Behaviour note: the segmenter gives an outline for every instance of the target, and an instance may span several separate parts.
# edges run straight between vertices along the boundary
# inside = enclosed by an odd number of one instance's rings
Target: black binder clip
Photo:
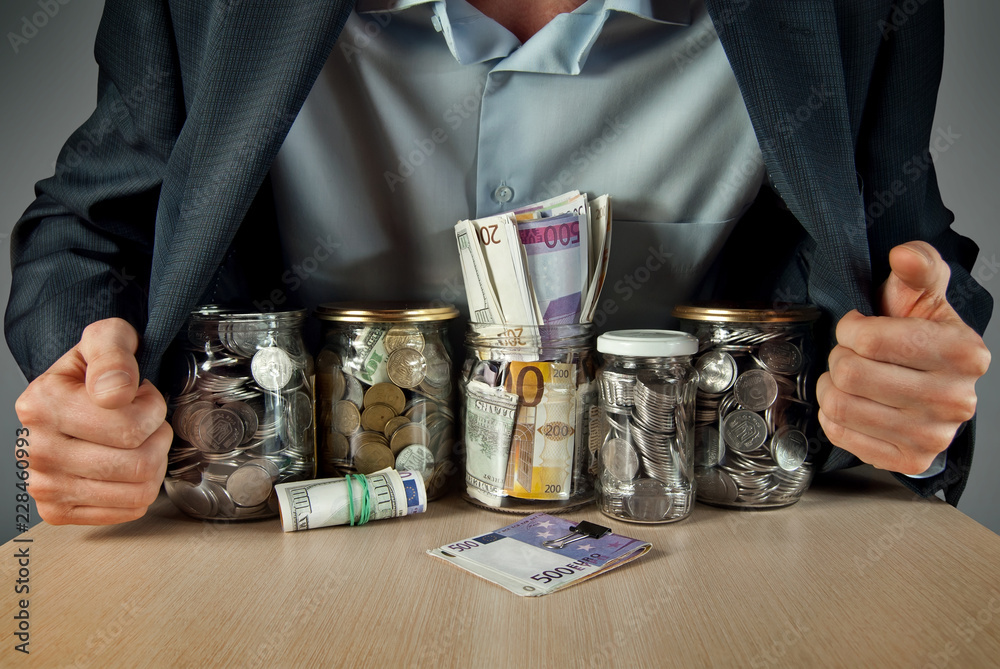
[[[611,529],[588,521],[582,521],[577,525],[570,528],[570,533],[558,539],[542,541],[542,545],[547,548],[554,549],[561,549],[570,544],[588,538],[599,539],[611,533]]]

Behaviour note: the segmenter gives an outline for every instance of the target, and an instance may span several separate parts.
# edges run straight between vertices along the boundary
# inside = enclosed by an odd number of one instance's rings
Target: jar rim
[[[810,304],[793,304],[780,308],[756,306],[752,307],[736,307],[718,303],[713,304],[700,304],[678,305],[672,310],[672,315],[679,319],[698,321],[764,323],[777,323],[810,322],[818,320],[822,314],[819,308]]]
[[[440,321],[452,320],[460,315],[458,309],[452,304],[437,305],[430,303],[393,301],[375,302],[346,301],[319,304],[313,313],[318,320],[337,322],[382,322],[386,323]]]
[[[190,315],[191,323],[200,323],[216,321],[252,323],[258,323],[267,321],[304,319],[307,314],[305,309],[269,312],[250,312],[211,305],[206,305],[195,309]]]

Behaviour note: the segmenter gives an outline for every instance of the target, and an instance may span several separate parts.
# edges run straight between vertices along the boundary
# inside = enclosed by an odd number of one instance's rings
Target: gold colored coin
[[[399,428],[393,435],[390,441],[390,445],[392,454],[396,455],[408,446],[417,444],[426,446],[429,442],[429,434],[427,430],[423,425],[416,423],[412,423]]]
[[[332,459],[346,461],[349,456],[350,446],[347,437],[337,431],[329,434],[329,454]]]
[[[333,412],[333,425],[336,430],[345,435],[351,435],[358,429],[361,423],[361,416],[357,407],[352,402],[345,400],[341,400],[334,405]]]
[[[366,408],[377,404],[387,405],[393,409],[395,415],[401,414],[405,408],[406,400],[405,395],[399,387],[390,383],[378,383],[369,388],[364,395],[364,405]]]
[[[390,380],[400,388],[413,388],[417,386],[424,380],[427,364],[422,353],[413,349],[404,348],[396,351],[389,355],[386,364],[386,370]]]
[[[381,432],[363,431],[353,435],[350,439],[350,457],[352,460],[354,456],[363,445],[370,443],[377,443],[389,447],[389,442]]]
[[[406,416],[394,416],[387,422],[383,430],[383,432],[386,437],[391,439],[394,432],[401,427],[409,423],[410,421]]]
[[[339,355],[335,352],[329,349],[324,349],[316,356],[316,369],[318,373],[324,373],[340,367],[342,363]]]
[[[364,410],[361,416],[361,424],[364,429],[372,431],[383,432],[387,421],[396,415],[392,407],[384,404],[373,404]]]
[[[408,348],[419,351],[423,350],[425,342],[424,337],[421,333],[418,328],[411,326],[394,326],[387,331],[383,343],[387,355],[399,349]]]
[[[354,457],[354,465],[358,472],[362,474],[370,474],[394,465],[395,459],[389,448],[377,443],[367,443],[360,447]]]

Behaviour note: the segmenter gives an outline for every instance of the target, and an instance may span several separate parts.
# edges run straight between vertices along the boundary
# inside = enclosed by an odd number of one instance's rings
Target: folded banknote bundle
[[[650,550],[650,543],[612,533],[609,528],[584,521],[575,523],[564,518],[537,512],[503,528],[427,551],[431,555],[445,560],[521,596],[539,596],[552,593],[601,574],[638,558]]]

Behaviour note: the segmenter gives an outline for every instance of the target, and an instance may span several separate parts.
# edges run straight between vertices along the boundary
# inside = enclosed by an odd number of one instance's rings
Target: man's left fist
[[[865,317],[855,310],[845,315],[836,326],[837,345],[829,355],[829,371],[820,377],[817,384],[820,423],[831,442],[876,467],[910,475],[924,473],[937,455],[949,446],[959,426],[975,414],[977,400],[974,383],[988,370],[991,356],[979,335],[964,323],[945,298],[951,270],[931,245],[916,240],[893,248],[889,257],[891,273],[881,290],[880,316]]]

